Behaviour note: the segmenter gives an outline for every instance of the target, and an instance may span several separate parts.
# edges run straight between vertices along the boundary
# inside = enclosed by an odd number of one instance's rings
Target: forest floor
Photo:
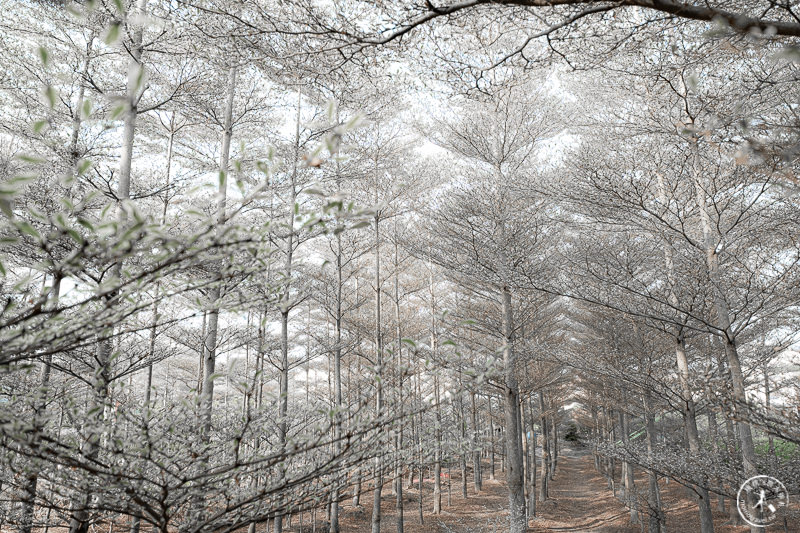
[[[550,486],[550,500],[537,504],[537,518],[530,521],[529,533],[555,532],[640,533],[641,527],[630,523],[629,513],[622,502],[612,494],[603,477],[595,470],[591,454],[581,448],[565,448],[560,455],[556,475]],[[476,495],[470,478],[467,500],[462,499],[460,475],[453,471],[451,500],[448,505],[447,482],[442,483],[442,512],[439,516],[431,514],[432,496],[432,480],[426,479],[424,485],[424,523],[420,524],[418,509],[418,490],[404,488],[404,533],[486,533],[507,531],[507,513],[508,499],[505,484],[501,479],[489,480],[488,472],[484,474],[483,490]],[[667,516],[667,532],[688,533],[699,531],[699,522],[695,505],[685,487],[673,482],[661,485],[662,502]],[[357,508],[347,502],[342,509],[341,530],[346,533],[364,533],[370,531],[372,492],[363,494],[362,505]],[[396,531],[397,515],[395,501],[388,484],[383,496],[382,531]],[[715,533],[740,533],[750,531],[747,527],[728,525],[727,500],[725,513],[717,511],[714,500]],[[767,528],[767,533],[778,532],[800,533],[796,498],[792,506],[795,512],[785,531],[782,523]],[[646,480],[637,476],[636,482],[640,490],[644,489]],[[323,528],[318,525],[317,531],[322,532]]]
[[[528,533],[562,532],[583,533],[639,533],[647,529],[631,523],[627,508],[609,489],[605,479],[594,467],[591,453],[586,448],[563,447],[559,455],[557,472],[550,484],[548,502],[537,502],[536,518],[529,521]],[[433,479],[426,478],[423,485],[424,522],[420,524],[417,479],[413,488],[404,488],[404,533],[502,533],[508,530],[508,493],[498,465],[497,480],[489,480],[488,463],[485,467],[482,491],[476,494],[470,474],[466,501],[461,495],[461,472],[452,471],[450,482],[445,478],[442,483],[442,512],[438,515],[431,514]],[[700,531],[696,507],[686,488],[675,482],[668,483],[660,482],[662,504],[667,517],[666,528],[669,533],[692,533]],[[340,517],[341,533],[370,533],[373,492],[366,490],[362,494],[361,505],[355,508],[349,499],[343,502]],[[396,497],[391,494],[391,483],[386,483],[382,496],[382,532],[395,532],[397,521]],[[287,533],[328,533],[323,512],[316,515],[316,527],[311,527],[309,513],[301,517],[294,515],[291,526],[283,527]],[[782,521],[767,528],[765,533],[800,533],[800,500],[793,494],[785,529]],[[749,533],[749,527],[728,525],[728,499],[725,513],[717,511],[715,498],[714,507],[715,533]],[[645,474],[637,470],[636,485],[639,491],[646,490]],[[272,530],[263,524],[256,527],[257,533],[267,533]],[[58,529],[50,528],[51,533],[63,533]],[[104,526],[93,531],[109,531]],[[0,526],[0,533],[7,531]]]

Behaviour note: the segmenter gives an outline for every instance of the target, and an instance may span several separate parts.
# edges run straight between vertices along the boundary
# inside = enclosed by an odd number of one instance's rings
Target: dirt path
[[[532,532],[640,533],[640,524],[631,524],[629,512],[620,500],[614,497],[604,478],[595,470],[591,454],[587,450],[566,448],[559,454],[559,463],[555,478],[551,483],[549,494],[551,499],[547,502],[537,504],[537,518],[530,523]],[[667,531],[686,533],[700,531],[699,520],[696,504],[685,487],[676,482],[666,483],[663,479],[659,482],[662,504],[666,517]],[[750,529],[746,526],[732,526],[728,523],[727,502],[725,512],[718,511],[715,500],[713,508],[715,533],[747,533]],[[793,498],[792,513],[785,530],[782,522],[766,528],[767,533],[779,532],[800,533],[800,524],[797,520],[797,503]],[[638,491],[645,491],[646,483],[643,471],[637,469],[635,482]]]
[[[566,448],[559,453],[559,463],[555,478],[551,483],[549,493],[551,499],[543,503],[537,503],[537,518],[531,522],[532,531],[537,533],[546,531],[616,533],[639,532],[639,527],[630,525],[629,514],[620,501],[615,498],[602,477],[594,469],[590,454],[585,451]]]
[[[639,524],[631,524],[629,512],[620,500],[614,497],[604,478],[595,470],[591,454],[586,449],[565,447],[560,453],[555,479],[551,482],[548,502],[538,503],[536,517],[529,522],[529,533],[561,532],[588,533],[640,533]],[[461,497],[460,480],[454,471],[451,504],[447,504],[447,484],[443,484],[443,509],[440,515],[430,514],[432,481],[426,478],[423,495],[424,511],[424,524],[420,524],[417,511],[418,495],[417,489],[405,489],[405,533],[502,533],[508,530],[508,498],[506,485],[502,479],[484,481],[482,492],[475,494],[470,476],[469,494],[466,500]],[[667,531],[685,533],[699,531],[698,515],[695,503],[689,496],[686,488],[675,482],[667,484],[660,482],[662,502],[667,518]],[[345,503],[342,512],[342,531],[350,533],[369,533],[371,506],[355,508]],[[395,503],[387,484],[383,494],[383,532],[396,532],[396,514]],[[750,528],[727,525],[727,514],[717,510],[715,504],[714,509],[715,533],[747,533]],[[644,490],[645,484],[644,473],[637,469],[636,484],[638,490]],[[791,533],[800,532],[800,521],[790,520],[787,530]],[[767,528],[768,533],[784,532],[782,524]],[[370,491],[365,496],[364,502],[371,503],[372,495]]]
[[[560,453],[558,472],[550,487],[550,500],[544,503],[537,503],[537,518],[530,521],[530,530],[536,533],[553,531],[576,532],[638,533],[640,528],[630,526],[627,512],[622,503],[615,499],[602,478],[594,469],[590,455],[585,451],[566,448]],[[453,479],[452,505],[447,505],[446,487],[443,499],[443,511],[438,517],[429,513],[430,486],[426,480],[425,524],[419,523],[416,507],[418,494],[414,489],[406,491],[405,533],[477,533],[504,532],[508,530],[507,519],[508,496],[506,485],[502,480],[484,481],[482,491],[475,495],[470,478],[469,496],[465,501],[460,494],[460,479]],[[369,508],[344,507],[343,531],[369,532]],[[384,495],[382,531],[395,531],[396,515],[394,507],[394,499],[386,489]]]

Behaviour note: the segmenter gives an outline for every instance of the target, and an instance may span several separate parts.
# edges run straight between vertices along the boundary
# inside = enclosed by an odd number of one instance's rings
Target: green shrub
[[[571,421],[567,425],[566,430],[564,434],[564,440],[571,442],[577,442],[580,440],[579,436],[578,427],[576,423]]]
[[[800,449],[796,443],[783,440],[775,437],[774,442],[775,455],[782,460],[786,460],[800,456]],[[756,454],[763,456],[769,456],[769,445],[768,440],[764,439],[758,441],[756,444]]]

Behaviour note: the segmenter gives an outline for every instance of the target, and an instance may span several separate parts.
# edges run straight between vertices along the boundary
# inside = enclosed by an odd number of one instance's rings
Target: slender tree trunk
[[[616,436],[615,431],[616,425],[614,419],[614,410],[608,407],[605,408],[606,417],[606,429],[608,437],[608,442],[612,443],[616,443]],[[607,462],[607,476],[609,487],[616,498],[617,488],[615,477],[616,465],[615,459],[613,456],[609,456]]]
[[[714,399],[707,382],[704,384],[704,390],[707,402],[708,402],[706,410],[710,437],[712,441],[712,450],[715,457],[722,457],[722,452],[719,441],[720,437],[717,425],[717,421],[714,403]],[[725,511],[725,499],[724,495],[720,493],[717,500],[717,510],[723,514]],[[722,487],[722,480],[717,477],[717,483]]]
[[[423,466],[422,468],[424,456],[423,455],[421,433],[420,434],[420,438],[418,441],[418,459],[420,466],[420,475],[418,481],[418,516],[420,525],[424,525],[423,502],[423,485],[424,481]]]
[[[513,349],[513,313],[511,292],[509,287],[503,286],[501,295],[502,299],[504,341],[503,352],[503,360],[505,377],[506,447],[508,458],[508,466],[507,481],[509,493],[509,511],[510,533],[524,533],[527,528],[524,493],[524,473],[521,444],[521,436],[518,432],[519,406],[519,391],[515,369],[515,357]]]
[[[336,293],[335,339],[334,358],[334,382],[336,411],[334,415],[335,435],[335,453],[338,458],[342,452],[342,413],[343,405],[341,376],[342,312],[342,252],[341,233],[337,233],[336,274],[337,278]],[[337,483],[332,489],[331,504],[331,516],[329,528],[329,533],[339,533],[339,508],[340,488]]]
[[[693,455],[697,455],[700,451],[700,443],[695,411],[695,405],[689,379],[689,369],[685,341],[682,330],[677,332],[675,349],[679,380],[683,398],[683,412],[685,429],[689,446],[689,452]],[[709,495],[706,486],[695,484],[692,491],[695,495],[700,516],[701,533],[713,533],[714,528]],[[680,303],[676,291],[677,280],[674,274],[674,262],[671,245],[664,246],[665,262],[667,269],[667,275],[670,286],[670,303],[678,309]],[[662,176],[658,175],[658,181],[659,195],[663,204],[667,205],[667,198]],[[707,485],[707,477],[701,482]]]
[[[471,413],[472,433],[473,461],[473,476],[474,486],[476,493],[482,491],[481,450],[479,436],[478,419],[476,401],[476,394],[473,390],[471,393]]]
[[[294,236],[295,210],[297,191],[298,168],[300,156],[300,127],[302,104],[302,95],[298,90],[295,130],[293,167],[290,182],[285,257],[283,277],[283,285],[281,289],[280,307],[281,347],[280,390],[278,420],[278,442],[281,452],[285,454],[288,437],[288,414],[289,348],[288,331],[289,315],[291,311],[291,299],[290,290],[293,267],[293,255],[295,244]],[[283,533],[283,515],[277,515],[274,519],[273,533]],[[281,479],[285,479],[286,471],[286,466],[284,462],[280,475]]]
[[[676,355],[679,379],[684,402],[683,406],[685,427],[690,454],[696,455],[701,452],[701,447],[695,411],[695,406],[689,382],[689,370],[685,342],[681,334],[676,340]],[[693,491],[696,496],[700,517],[701,533],[713,533],[714,527],[709,494],[708,490],[705,486],[696,484]],[[707,483],[707,478],[703,477],[702,483]]]
[[[726,444],[730,465],[738,465],[742,463],[738,448],[736,446],[737,438],[735,428],[732,419],[732,412],[728,410],[725,414]],[[732,499],[729,508],[729,524],[738,526],[742,524],[742,520],[738,511],[736,499]],[[721,352],[717,358],[719,376],[724,377],[726,373],[725,364],[725,357]],[[715,348],[720,347],[721,342],[717,336],[712,339]],[[733,485],[732,490],[738,490],[738,487]]]
[[[535,518],[536,514],[537,465],[536,450],[536,435],[534,427],[534,412],[533,393],[528,393],[528,424],[531,434],[531,467],[528,474],[530,482],[530,489],[528,497],[528,503],[530,510],[529,515]]]
[[[523,452],[525,471],[524,477],[525,493],[527,495],[526,502],[528,501],[531,492],[531,488],[528,482],[529,474],[532,469],[532,457],[536,456],[531,454],[531,448],[535,446],[532,439],[527,432],[527,426],[525,422],[526,409],[525,404],[525,400],[521,398],[520,407],[520,415],[523,423],[522,424],[521,432],[523,441]],[[526,503],[526,520],[530,519],[533,515],[531,513],[532,507]]]
[[[358,508],[360,505],[360,499],[362,491],[362,476],[360,467],[355,470],[353,486],[353,493],[352,506]],[[356,357],[356,375],[361,376],[362,372],[361,361],[361,357]],[[358,280],[358,276],[356,279],[356,301],[358,301],[360,294]],[[360,381],[358,381],[359,384],[357,390],[357,398],[361,399],[361,392]],[[360,347],[361,339],[357,338],[357,346]]]
[[[490,478],[493,482],[496,476],[495,463],[496,463],[495,452],[495,440],[494,417],[492,407],[492,399],[490,395],[487,395],[488,408],[489,414],[490,449]]]
[[[434,374],[434,390],[436,406],[435,434],[436,445],[434,463],[433,513],[439,515],[441,511],[442,496],[441,491],[442,455],[442,413],[441,406],[440,387],[438,374]],[[431,311],[431,358],[435,363],[437,359],[437,355],[438,341],[436,323],[436,303],[433,279],[433,270],[431,266],[430,273],[429,284]]]
[[[452,507],[452,470],[450,462],[449,461],[447,466],[448,486],[448,507]]]
[[[600,460],[598,450],[598,445],[601,437],[599,427],[599,419],[596,405],[592,404],[591,409],[591,414],[593,422],[592,430],[593,432],[593,444],[592,444],[595,469],[599,472],[600,470]]]
[[[120,158],[119,179],[117,186],[117,197],[120,202],[130,201],[130,189],[133,148],[138,112],[137,106],[143,88],[141,84],[143,66],[141,62],[142,53],[143,27],[138,25],[133,27],[127,76],[126,99],[126,108],[123,127],[122,150]],[[110,382],[113,345],[111,339],[105,339],[98,342],[93,384],[94,397],[91,411],[97,414],[88,421],[89,431],[86,441],[85,455],[90,461],[95,459],[99,449],[101,428],[104,422]],[[77,502],[73,502],[73,511],[69,528],[70,533],[87,533],[89,527],[88,516],[88,507],[93,499],[89,488],[85,493],[76,495]],[[132,15],[146,15],[147,0],[137,0]],[[122,266],[118,260],[109,271],[113,278],[121,278]],[[125,209],[121,204],[118,209],[118,217],[122,223],[125,218]],[[131,27],[131,17],[125,21]]]
[[[766,361],[763,365],[764,386],[765,396],[765,407],[768,413],[771,408],[771,392],[768,367]],[[774,443],[774,438],[771,432],[767,434],[768,440],[768,454],[773,465],[777,465],[777,458]]]
[[[379,227],[380,217],[377,213],[374,220],[375,224],[374,232],[375,244],[375,300],[376,304],[375,321],[376,378],[376,417],[380,420],[383,414],[383,349],[381,327],[381,283],[380,260],[380,232]],[[371,533],[380,533],[381,525],[381,495],[383,483],[383,465],[382,456],[379,452],[375,458],[374,488],[373,495],[373,509],[371,523]]]
[[[648,523],[648,529],[649,533],[665,533],[664,517],[661,506],[661,501],[657,474],[651,469],[647,469],[648,479],[648,511],[649,516]],[[645,413],[646,429],[646,438],[648,461],[652,461],[652,459],[657,440],[654,415],[652,411],[651,400],[649,391],[645,391],[643,399]]]
[[[539,502],[546,502],[548,495],[548,486],[550,457],[549,442],[549,433],[546,414],[546,406],[543,393],[540,390],[539,397],[540,418],[542,433],[542,449],[541,468],[539,486]]]
[[[400,264],[399,257],[399,247],[397,229],[397,218],[395,218],[394,230],[395,234],[394,249],[394,267],[395,271],[394,282],[394,290],[396,329],[396,350],[395,357],[398,380],[397,389],[396,405],[399,427],[397,431],[395,444],[396,452],[395,478],[394,483],[396,490],[397,533],[404,533],[403,478],[401,461],[403,445],[403,405],[404,391],[403,386],[402,335],[399,281]],[[419,494],[420,510],[422,499],[422,485],[420,482]]]
[[[558,464],[559,448],[559,437],[557,419],[556,414],[551,416],[552,432],[552,465],[550,475],[550,479],[553,480],[555,476]]]
[[[342,299],[343,277],[342,246],[341,233],[336,233],[336,290],[334,368],[334,380],[336,412],[334,416],[335,436],[335,453],[338,458],[342,452],[342,414],[343,406],[341,368],[342,344]],[[339,510],[340,488],[338,483],[332,488],[331,507],[331,517],[329,529],[329,533],[339,533]],[[340,180],[339,163],[337,159],[336,169],[337,193],[340,187]]]
[[[81,80],[75,102],[75,110],[72,117],[72,128],[68,154],[73,181],[78,178],[78,165],[80,157],[80,152],[78,146],[83,119],[82,115],[85,98],[85,85]],[[19,533],[30,533],[32,528],[35,501],[39,476],[38,472],[33,471],[27,474],[27,482],[22,496],[20,525],[18,529]],[[52,355],[49,355],[43,363],[40,378],[40,395],[48,388],[50,379]],[[87,40],[86,54],[81,69],[81,78],[87,78],[95,36],[93,30]],[[57,307],[60,294],[61,278],[54,278],[51,289],[51,308]],[[38,416],[44,408],[44,397],[40,398],[34,408],[34,426],[38,428]]]
[[[462,444],[466,442],[467,431],[466,430],[466,421],[464,407],[464,401],[463,397],[464,387],[463,382],[460,377],[459,382],[459,418],[461,433],[460,435]],[[461,481],[462,495],[463,499],[467,499],[468,495],[467,466],[467,454],[463,451],[460,455],[461,465]]]
[[[203,381],[205,360],[206,336],[208,317],[208,309],[203,310],[203,314],[200,338],[198,369],[196,384],[196,389],[200,402],[202,399]]]
[[[26,465],[24,473],[25,477],[25,483],[21,498],[21,505],[18,532],[23,533],[31,533],[34,519],[35,502],[39,478],[39,474],[34,465]],[[44,432],[46,421],[45,413],[47,394],[50,382],[52,367],[52,355],[48,355],[42,362],[39,380],[39,388],[34,394],[32,421],[34,438],[38,440],[40,433]],[[54,309],[58,307],[61,285],[60,277],[54,277],[52,286],[49,290],[49,296],[48,309]]]
[[[143,406],[145,431],[149,425],[151,404],[151,397],[153,385],[153,371],[158,319],[158,307],[160,292],[160,280],[156,282],[152,316],[149,334],[149,345],[147,359],[148,363]],[[161,218],[160,222],[163,227],[166,223],[166,218],[169,202],[169,189],[171,178],[171,167],[173,155],[174,139],[176,133],[175,114],[173,113],[170,127],[167,151],[167,158],[165,174],[165,199],[163,205]],[[140,519],[137,515],[131,518],[130,533],[139,533],[140,525]]]
[[[630,519],[633,524],[639,523],[638,508],[638,503],[635,491],[634,472],[632,463],[625,461],[623,464],[624,477],[623,482],[625,501],[630,511]],[[629,445],[629,414],[620,410],[619,415],[623,445],[627,448]]]
[[[210,444],[214,395],[214,380],[216,376],[216,352],[218,341],[219,308],[222,291],[219,284],[222,280],[217,280],[208,293],[208,305],[202,351],[203,359],[203,378],[200,396],[200,445],[205,448]],[[232,112],[237,72],[235,67],[231,67],[228,72],[228,81],[219,168],[219,177],[215,218],[218,232],[221,232],[225,219],[229,154],[232,134]],[[205,494],[199,489],[196,495],[194,517],[197,523],[202,523],[205,515]],[[207,468],[205,450],[201,450],[198,465],[201,472]],[[223,264],[216,265],[218,277],[222,274]]]
[[[719,329],[725,345],[725,350],[733,393],[734,409],[746,409],[747,401],[745,383],[736,341],[736,335],[732,327],[728,303],[722,291],[723,274],[720,269],[717,247],[712,231],[712,224],[707,209],[705,190],[703,189],[698,166],[700,161],[695,161],[694,184],[700,213],[707,267]],[[745,479],[758,474],[756,455],[750,423],[743,421],[737,422]],[[764,528],[750,525],[751,533],[762,533]],[[699,160],[697,141],[692,144],[695,157]]]
[[[435,434],[436,444],[434,468],[433,506],[433,513],[437,515],[441,514],[441,502],[442,498],[441,489],[442,459],[441,426],[442,422],[441,411],[439,383],[438,376],[434,375],[434,389],[436,405],[436,423]],[[435,336],[432,334],[432,345],[435,354]]]

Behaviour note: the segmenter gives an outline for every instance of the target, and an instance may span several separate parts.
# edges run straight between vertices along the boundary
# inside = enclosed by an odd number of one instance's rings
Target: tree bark
[[[690,378],[684,333],[681,327],[677,332],[675,339],[675,350],[679,381],[683,398],[683,413],[685,430],[689,446],[689,452],[694,456],[700,453],[701,449],[697,425],[694,400],[690,384]],[[701,533],[713,533],[714,529],[709,493],[706,486],[708,478],[703,478],[702,483],[693,485],[693,492],[697,502],[700,518]],[[667,270],[667,276],[670,286],[669,300],[672,305],[678,308],[680,303],[676,291],[677,280],[674,273],[674,260],[671,247],[669,243],[664,248],[665,263]],[[667,199],[663,179],[659,173],[658,180],[659,195],[663,204],[667,205]]]
[[[657,473],[648,467],[647,471],[648,477],[648,529],[649,533],[666,533],[663,511],[662,513],[661,502]],[[645,391],[643,399],[646,425],[646,440],[648,461],[652,461],[652,459],[657,441],[655,422],[655,417],[652,411],[652,402],[649,391]]]
[[[493,413],[492,404],[493,404],[491,395],[487,395],[488,410],[489,418],[490,446],[490,480],[495,480],[496,475],[495,438],[494,416]]]
[[[133,149],[138,111],[143,67],[141,61],[143,49],[142,44],[144,28],[139,23],[133,28],[130,50],[130,60],[128,66],[126,92],[126,107],[123,124],[122,147],[119,166],[119,177],[116,194],[118,201],[123,202],[130,200],[130,187]],[[110,377],[113,347],[111,339],[105,339],[98,342],[97,349],[95,373],[93,385],[94,397],[92,401],[92,409],[96,414],[89,422],[90,427],[86,442],[86,457],[93,461],[99,451],[100,438],[99,429],[104,422]],[[88,515],[88,507],[93,497],[88,487],[86,493],[77,495],[69,528],[69,533],[87,533],[89,528]],[[137,0],[132,14],[142,16],[146,14],[147,0]],[[109,271],[113,278],[121,278],[122,266],[118,260]],[[125,218],[125,209],[120,205],[118,209],[118,217],[122,223]],[[126,24],[130,25],[130,18],[126,18]]]
[[[550,457],[548,427],[546,413],[546,406],[543,393],[540,390],[539,397],[540,423],[542,432],[542,445],[541,468],[539,484],[539,502],[546,502],[548,495],[548,486]]]
[[[375,345],[376,367],[376,416],[379,420],[383,414],[383,342],[381,330],[382,325],[381,316],[381,282],[380,259],[380,233],[379,229],[380,215],[376,214],[374,219],[375,267],[374,273],[375,279],[375,301],[376,305],[375,320]],[[383,483],[383,469],[381,452],[375,458],[374,488],[373,495],[373,506],[371,522],[371,533],[380,533],[381,525],[381,495]]]
[[[633,464],[627,461],[623,463],[624,476],[623,485],[626,505],[630,511],[630,519],[633,524],[639,524],[638,503],[635,491],[635,486]],[[620,410],[619,414],[621,431],[623,444],[626,448],[629,444],[629,414]]]
[[[342,302],[343,280],[342,243],[340,231],[336,236],[336,290],[334,368],[334,388],[336,411],[334,417],[335,454],[338,458],[342,452],[342,417],[343,403],[341,369],[342,345]],[[337,482],[332,489],[331,504],[331,516],[329,528],[329,533],[339,533],[339,511],[340,487]],[[336,167],[336,182],[338,195],[341,186],[340,163],[337,158]],[[338,120],[338,108],[337,110],[337,122]]]
[[[689,446],[689,451],[692,456],[701,453],[701,446],[697,424],[695,406],[689,382],[689,371],[685,342],[681,334],[676,340],[676,355],[679,379],[684,402],[683,410],[685,429]],[[705,485],[695,484],[692,490],[696,497],[700,516],[701,533],[713,533],[714,529],[713,518],[711,509],[709,492]],[[707,478],[703,477],[702,483],[707,483]]]
[[[297,192],[298,167],[300,156],[300,127],[302,104],[302,95],[298,90],[295,123],[294,154],[293,167],[290,177],[286,242],[282,292],[280,300],[281,349],[280,388],[278,420],[278,443],[282,454],[285,452],[288,439],[288,410],[289,352],[288,329],[289,317],[292,307],[290,291],[293,266],[294,241],[295,207]],[[283,515],[277,515],[274,519],[273,533],[283,533]],[[285,462],[280,473],[281,478],[285,478],[286,472]]]
[[[519,391],[515,369],[515,357],[513,347],[513,334],[514,330],[513,319],[512,296],[509,286],[503,286],[501,296],[502,302],[504,344],[503,342],[503,359],[505,378],[505,414],[506,436],[505,441],[508,459],[507,481],[509,493],[509,533],[524,533],[527,528],[524,493],[524,471],[521,444],[521,436],[518,431],[519,409]]]
[[[701,221],[707,271],[711,287],[713,302],[718,322],[718,330],[725,345],[725,350],[733,393],[734,409],[746,409],[747,401],[745,383],[736,341],[736,335],[732,327],[728,303],[722,290],[723,275],[720,269],[718,253],[707,205],[705,191],[702,185],[697,160],[694,169],[694,184]],[[742,421],[737,422],[745,479],[758,474],[755,450],[750,423]],[[695,158],[699,160],[697,141],[691,143]],[[750,525],[751,533],[763,533],[763,528]]]
[[[481,447],[480,449],[478,421],[476,401],[476,394],[473,390],[471,393],[471,417],[472,429],[473,465],[473,476],[474,486],[476,493],[482,491]]]

